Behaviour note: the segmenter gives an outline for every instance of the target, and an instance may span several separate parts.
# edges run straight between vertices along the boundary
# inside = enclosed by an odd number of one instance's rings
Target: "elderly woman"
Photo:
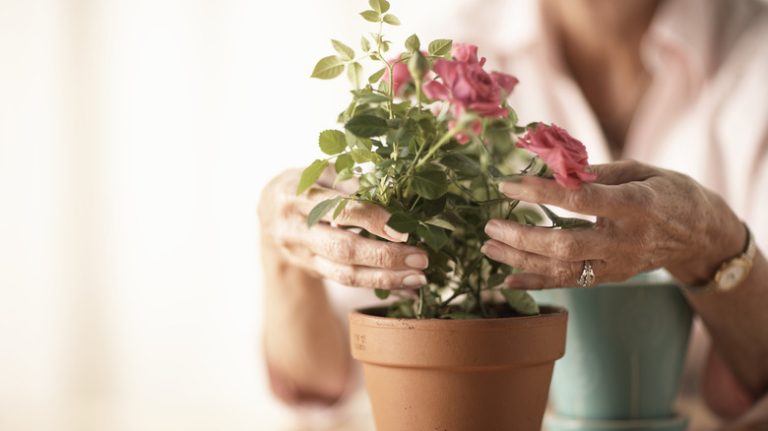
[[[531,18],[491,1],[484,5],[500,22],[484,22],[484,33],[471,41],[501,47],[495,60],[499,69],[515,72],[522,82],[513,97],[521,118],[542,118],[566,127],[587,145],[593,161],[607,162],[591,167],[598,180],[568,193],[554,181],[533,177],[502,185],[502,193],[525,202],[550,204],[579,213],[598,216],[594,229],[550,230],[495,219],[485,226],[490,239],[482,250],[490,258],[525,270],[504,281],[511,287],[531,290],[574,285],[585,271],[593,272],[597,282],[622,281],[641,271],[665,267],[680,283],[712,340],[702,375],[701,395],[709,409],[735,426],[768,426],[768,263],[760,250],[768,246],[768,43],[768,6],[758,1],[676,0],[542,0]],[[374,241],[328,225],[306,228],[306,215],[315,203],[336,192],[318,184],[310,195],[294,196],[298,171],[288,171],[271,182],[264,192],[260,208],[266,281],[265,352],[275,393],[288,402],[332,404],[349,389],[351,364],[344,327],[322,281],[327,278],[350,286],[419,287],[425,280],[421,271],[428,266],[426,255],[419,249],[402,244],[404,237],[384,226],[389,214],[377,207],[361,206],[345,212],[339,224],[360,227],[392,242]],[[526,30],[513,36],[504,32],[509,28]]]

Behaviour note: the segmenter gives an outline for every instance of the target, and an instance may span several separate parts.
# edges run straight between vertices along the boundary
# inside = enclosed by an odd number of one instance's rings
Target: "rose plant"
[[[538,314],[538,305],[525,291],[502,288],[504,279],[516,269],[489,259],[480,251],[488,237],[483,230],[489,220],[496,218],[537,225],[546,215],[553,228],[584,227],[588,221],[560,217],[545,207],[534,208],[502,195],[498,189],[500,181],[513,181],[523,175],[551,176],[564,187],[577,188],[582,182],[595,180],[588,170],[586,147],[560,127],[536,122],[521,127],[516,114],[506,100],[519,81],[513,76],[500,72],[488,72],[476,46],[438,38],[424,47],[415,34],[405,39],[405,51],[398,55],[389,55],[393,43],[383,36],[383,25],[400,25],[386,0],[369,0],[371,9],[360,13],[364,19],[377,25],[378,31],[360,39],[361,53],[340,41],[331,40],[336,54],[322,58],[316,65],[311,77],[330,80],[346,72],[353,86],[351,103],[337,116],[344,130],[324,130],[319,137],[319,147],[328,156],[315,161],[303,171],[296,193],[303,193],[332,165],[338,182],[356,178],[359,184],[356,192],[320,202],[310,213],[308,223],[331,222],[352,200],[381,206],[391,214],[387,226],[408,236],[407,242],[428,252],[430,267],[424,271],[428,282],[415,293],[404,290],[375,290],[378,297],[384,299],[394,292],[398,297],[388,308],[391,317],[463,319]],[[378,70],[365,79],[363,75],[363,60],[378,65]],[[494,291],[504,296],[509,307],[494,306]]]

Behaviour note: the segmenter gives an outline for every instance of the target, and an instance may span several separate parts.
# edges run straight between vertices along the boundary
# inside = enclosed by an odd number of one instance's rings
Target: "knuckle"
[[[352,286],[356,285],[356,278],[353,269],[343,266],[335,266],[331,272],[331,277],[338,282],[345,285]]]
[[[592,187],[582,186],[579,190],[573,191],[566,193],[564,199],[571,208],[577,209],[584,208],[589,201],[590,203],[592,192]]]
[[[393,273],[383,273],[378,276],[373,277],[374,284],[376,288],[383,289],[394,289],[400,287],[402,283],[400,278]]]
[[[619,199],[620,205],[626,209],[632,212],[656,207],[658,196],[656,192],[647,187],[633,187],[631,188],[621,188]]]
[[[524,233],[525,226],[512,222],[504,220],[505,221],[500,221],[502,227],[499,231],[499,234],[501,241],[507,244],[512,245],[518,244],[521,240],[521,236],[525,234]]]
[[[577,240],[570,236],[561,236],[554,244],[554,253],[556,258],[563,260],[570,260],[580,257],[581,247]]]
[[[560,285],[572,284],[577,280],[578,276],[575,274],[573,269],[562,266],[555,266],[552,270],[553,275],[555,279],[562,283]]]
[[[323,241],[329,256],[333,257],[336,261],[347,263],[352,262],[355,257],[355,247],[352,247],[350,243],[346,241]]]
[[[396,255],[391,248],[387,247],[375,247],[373,249],[371,262],[373,266],[385,268],[391,267],[395,266]]]

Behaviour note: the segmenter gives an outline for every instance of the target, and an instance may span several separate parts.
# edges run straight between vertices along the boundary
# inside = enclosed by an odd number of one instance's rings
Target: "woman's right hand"
[[[332,184],[332,170],[301,195],[296,195],[296,189],[301,174],[301,170],[289,170],[275,177],[263,190],[259,206],[259,215],[262,234],[286,261],[311,273],[350,286],[389,289],[415,289],[427,283],[423,271],[428,265],[427,254],[419,248],[403,244],[408,238],[407,234],[400,233],[385,225],[390,213],[375,205],[350,201],[336,219],[332,220],[330,213],[314,226],[308,228],[307,217],[314,206],[322,201],[343,194],[340,190],[327,187],[320,184]],[[360,228],[389,241],[381,241],[365,238],[340,226]]]

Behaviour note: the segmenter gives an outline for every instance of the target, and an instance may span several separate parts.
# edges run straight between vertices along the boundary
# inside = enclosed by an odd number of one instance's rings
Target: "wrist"
[[[710,225],[703,236],[697,239],[690,248],[691,252],[688,257],[678,265],[668,269],[678,280],[687,285],[704,285],[713,280],[718,271],[724,263],[744,253],[748,240],[748,230],[742,221],[728,209],[725,217]]]

